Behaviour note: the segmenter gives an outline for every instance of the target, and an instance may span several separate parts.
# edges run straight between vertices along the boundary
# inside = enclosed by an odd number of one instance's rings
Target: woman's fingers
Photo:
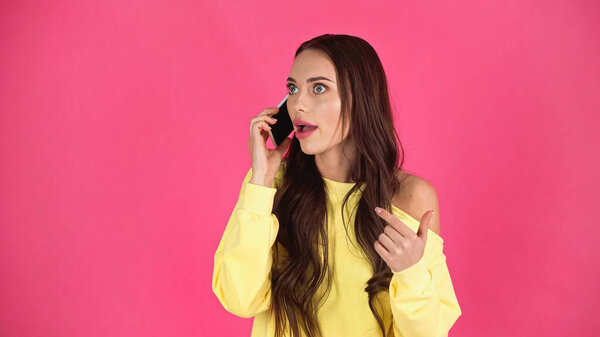
[[[255,128],[260,128],[266,130],[267,132],[270,128],[270,126],[266,123],[271,123],[273,124],[277,121],[273,118],[265,115],[261,116],[258,116],[252,119],[251,125],[251,129],[257,127]]]
[[[252,117],[251,123],[253,123],[257,121],[267,120],[272,121],[276,121],[276,119],[268,115],[260,115],[253,118]]]
[[[404,238],[401,234],[390,225],[386,225],[384,229],[384,232],[392,241],[397,242],[398,242]]]
[[[385,261],[389,261],[391,257],[389,253],[385,247],[378,241],[375,241],[374,246],[375,249],[378,253]]]
[[[395,242],[385,233],[381,233],[378,238],[378,241],[385,247],[387,251],[393,251],[395,248]]]
[[[268,108],[264,110],[260,113],[259,112],[258,116],[267,115],[271,115],[276,113],[279,109],[280,108],[275,107],[273,108]]]
[[[409,227],[405,224],[397,217],[383,208],[377,207],[381,211],[376,213],[387,222],[399,233],[404,237],[415,237],[416,233]]]

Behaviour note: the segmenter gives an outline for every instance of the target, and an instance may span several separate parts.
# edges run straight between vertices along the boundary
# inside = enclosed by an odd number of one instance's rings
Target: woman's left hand
[[[377,207],[376,212],[379,216],[389,223],[374,244],[374,248],[387,264],[393,272],[399,272],[417,263],[423,257],[429,227],[429,223],[433,214],[433,210],[427,211],[422,218],[417,233],[416,233],[396,216],[384,209]]]

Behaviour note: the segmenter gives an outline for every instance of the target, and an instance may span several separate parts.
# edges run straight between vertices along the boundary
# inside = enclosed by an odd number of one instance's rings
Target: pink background
[[[388,76],[396,126],[406,151],[405,170],[429,180],[437,189],[447,261],[463,313],[450,332],[450,336],[590,336],[596,333],[599,295],[598,220],[600,95],[600,3],[596,1],[530,1],[394,2],[366,1],[362,4],[332,1],[292,2],[162,1],[2,1],[0,14],[0,336],[249,336],[252,322],[226,312],[211,291],[213,256],[237,197],[245,173],[251,165],[247,144],[250,117],[280,102],[295,50],[301,42],[326,32],[360,36],[372,44],[380,56]]]

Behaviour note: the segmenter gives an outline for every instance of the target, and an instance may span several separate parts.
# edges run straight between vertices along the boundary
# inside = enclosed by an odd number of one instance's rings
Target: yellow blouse
[[[283,176],[283,162],[274,179],[273,188],[249,183],[253,169],[248,171],[242,184],[239,196],[214,256],[212,290],[225,309],[232,314],[245,318],[254,317],[251,337],[274,337],[274,319],[269,307],[271,294],[270,272],[273,261],[272,247],[275,243],[279,227],[278,219],[272,212],[274,197]],[[354,214],[349,213],[360,198],[361,188],[352,195],[344,208],[348,232],[353,242],[349,242],[341,217],[343,196],[353,187],[354,183],[343,183],[323,178],[328,191],[329,247],[329,261],[333,276],[330,293],[316,314],[323,337],[338,336],[352,336],[369,337],[382,336],[375,317],[368,306],[368,294],[364,290],[372,274],[372,268],[360,251],[353,228]],[[424,255],[420,261],[406,269],[394,273],[387,292],[380,292],[377,297],[381,306],[378,311],[384,322],[388,336],[420,337],[447,336],[450,329],[461,314],[443,251],[443,239],[429,229]],[[393,205],[391,211],[416,233],[420,222]],[[315,293],[315,299],[319,299],[326,286],[326,278],[321,285],[321,292]],[[285,336],[291,335],[287,329]]]

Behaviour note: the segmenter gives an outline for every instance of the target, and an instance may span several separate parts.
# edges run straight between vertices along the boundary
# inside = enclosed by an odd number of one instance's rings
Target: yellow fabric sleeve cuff
[[[389,293],[393,296],[397,296],[398,292],[402,292],[411,291],[423,294],[431,287],[432,275],[430,271],[427,267],[426,261],[423,256],[417,263],[405,269],[398,272],[393,272],[393,276],[390,285]]]
[[[241,207],[250,212],[261,215],[270,215],[272,211],[274,198],[277,188],[268,187],[251,183],[245,183],[245,191],[242,200]]]

